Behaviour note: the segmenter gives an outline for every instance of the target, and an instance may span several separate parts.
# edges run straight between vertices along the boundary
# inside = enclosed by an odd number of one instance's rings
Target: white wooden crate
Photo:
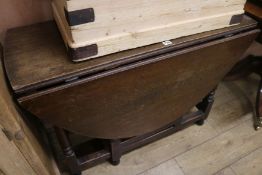
[[[180,37],[217,29],[226,27],[237,24],[241,21],[241,16],[244,12],[243,8],[246,0],[53,0],[52,7],[53,5],[54,16],[67,46],[70,51],[73,61],[80,61],[105,55],[125,50],[131,49]]]

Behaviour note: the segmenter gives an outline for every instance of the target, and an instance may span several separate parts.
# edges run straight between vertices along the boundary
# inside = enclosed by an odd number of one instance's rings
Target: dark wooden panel
[[[108,75],[101,78],[99,74],[94,75],[93,81],[88,81],[82,80],[63,87],[58,88],[45,93],[36,94],[28,97],[24,97],[19,99],[22,106],[40,118],[56,125],[77,133],[92,137],[113,139],[133,136],[152,131],[173,121],[185,113],[211,91],[238,60],[258,34],[259,30],[253,30],[253,31],[218,40],[201,45],[181,50],[176,52],[164,54],[160,56],[114,69]]]
[[[118,53],[94,59],[78,64],[73,64],[67,56],[62,40],[59,35],[54,22],[50,22],[38,24],[31,26],[14,29],[8,31],[6,39],[5,52],[5,67],[11,84],[16,93],[26,92],[34,89],[41,88],[57,83],[62,82],[75,76],[90,74],[121,65],[134,61],[150,57],[171,51],[181,47],[185,47],[226,35],[229,33],[236,33],[256,26],[256,22],[246,17],[245,18],[242,23],[238,25],[224,29],[207,32],[195,35],[172,40],[173,44],[167,47],[160,43],[144,47]]]
[[[250,0],[248,0],[248,1],[245,6],[245,11],[251,16],[256,19],[259,23],[260,28],[262,28],[262,1]],[[261,33],[257,40],[258,42],[262,43],[262,35]]]
[[[245,11],[248,12],[248,13],[253,15],[261,20],[262,20],[262,2],[258,3],[260,2],[255,3],[257,2],[248,1],[245,6]]]

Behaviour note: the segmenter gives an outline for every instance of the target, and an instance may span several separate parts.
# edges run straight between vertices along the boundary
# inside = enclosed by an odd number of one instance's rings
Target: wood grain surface
[[[262,5],[257,5],[260,3],[262,4],[262,2],[260,2],[254,3],[251,1],[252,2],[247,2],[245,6],[245,11],[257,17],[258,19],[259,17],[262,21]]]
[[[240,20],[231,19],[244,13],[244,9],[245,0],[232,0],[228,1],[214,0],[210,1],[200,0],[186,0],[182,1],[164,0],[133,0],[119,1],[115,0],[109,1],[103,0],[99,1],[93,0],[89,0],[88,2],[76,0],[69,1],[63,0],[54,0],[52,5],[55,19],[58,25],[67,46],[73,48],[85,47],[94,44],[98,46],[97,54],[82,55],[72,60],[77,62],[118,52],[172,39],[195,34],[203,32],[227,27],[241,22],[241,17]],[[80,10],[89,9],[92,8],[94,12],[94,18],[93,22],[80,23],[77,25],[69,26],[70,13],[74,12],[74,14],[80,13]],[[85,14],[79,14],[79,21],[84,18]],[[66,11],[70,12],[65,14]]]
[[[83,172],[83,175],[88,175],[93,174],[98,175],[102,175],[106,174],[111,175],[124,175],[153,175],[161,170],[161,174],[169,174],[182,171],[184,175],[192,175],[196,174],[209,175],[241,175],[246,174],[261,175],[262,170],[261,163],[262,163],[261,148],[262,144],[259,138],[262,136],[262,131],[254,131],[253,127],[252,114],[253,109],[251,104],[254,104],[259,77],[253,75],[240,80],[231,82],[224,82],[220,84],[217,90],[214,106],[206,123],[202,126],[192,126],[177,133],[141,148],[123,156],[121,160],[121,164],[117,166],[113,166],[109,163],[104,163]],[[175,163],[171,161],[181,156],[190,163],[182,164],[176,160]],[[216,163],[203,163],[206,159],[214,157]],[[198,167],[195,171],[189,171],[191,166]],[[232,118],[233,115],[235,120],[227,120],[227,118]],[[217,132],[217,124],[221,132]],[[199,153],[192,156],[192,152]],[[211,126],[210,119],[213,119]],[[227,121],[226,126],[224,121]],[[219,144],[219,146],[213,146]]]
[[[246,17],[241,24],[230,28],[218,30],[172,40],[171,40],[173,44],[167,47],[161,43],[155,44],[145,47],[139,48],[110,55],[87,61],[80,64],[72,64],[67,55],[64,47],[63,42],[55,25],[54,22],[49,22],[21,28],[10,30],[7,34],[5,49],[5,67],[11,84],[13,89],[16,93],[20,93],[39,88],[45,88],[52,85],[64,83],[65,80],[84,75],[86,76],[132,62],[155,56],[163,53],[172,51],[195,44],[197,42],[203,42],[224,36],[224,33],[233,33],[257,26],[255,21],[247,17]]]
[[[11,143],[1,129],[0,134],[0,145],[1,147],[0,152],[1,156],[0,161],[0,174],[3,175],[11,175],[15,174],[26,175],[36,175],[36,174],[30,165],[28,164],[27,160],[23,156],[20,151],[12,141]],[[2,128],[1,124],[0,127]]]
[[[1,166],[0,168],[8,175],[18,174],[29,175],[39,174],[44,175],[55,175],[57,169],[52,163],[52,157],[47,150],[47,147],[41,144],[40,139],[36,136],[39,136],[28,124],[27,120],[24,119],[19,110],[13,101],[11,94],[7,85],[3,69],[1,47],[0,49],[0,113],[0,123],[1,131],[0,135],[1,143],[1,159],[0,157]],[[6,135],[4,136],[2,131],[5,131]],[[9,166],[7,167],[1,167],[4,166]],[[25,160],[26,164],[23,162]],[[8,135],[9,141],[7,138]]]
[[[259,31],[255,30],[248,32],[242,32],[251,29],[257,24],[252,21],[250,21],[234,27],[179,39],[173,41],[174,45],[167,47],[159,44],[124,52],[81,64],[73,64],[67,59],[65,50],[61,44],[62,40],[52,22],[13,30],[8,33],[8,41],[6,51],[5,66],[11,85],[20,97],[18,99],[22,106],[43,120],[74,132],[93,137],[104,138],[120,138],[138,135],[151,131],[163,126],[179,117],[199,102],[211,91],[238,60],[243,52],[249,47]],[[18,92],[22,89],[25,94]],[[27,44],[18,44],[22,42]]]
[[[202,100],[202,98],[212,90],[239,59],[241,55],[249,46],[258,34],[259,30],[252,30],[254,31],[244,33],[231,37],[188,48],[180,51],[168,53],[158,57],[132,64],[129,66],[120,67],[121,71],[116,74],[108,74],[108,76],[102,78],[98,75],[91,81],[82,80],[63,87],[58,87],[58,89],[41,94],[33,94],[26,97],[22,97],[18,99],[22,106],[35,115],[43,120],[77,133],[92,137],[112,139],[129,137],[139,135],[156,129],[173,121],[185,113],[192,107]]]
[[[219,171],[227,165],[230,165],[237,161],[251,152],[261,147],[262,143],[261,138],[260,140],[261,135],[261,131],[257,132],[254,132],[253,128],[249,126],[252,125],[250,121],[246,121],[235,127],[229,131],[225,132],[214,139],[216,140],[209,141],[190,151],[175,158],[179,164],[182,168],[185,174],[191,175],[192,174],[198,175],[207,174],[209,175]],[[253,171],[245,169],[248,173]],[[209,151],[205,151],[209,148],[213,148]],[[227,159],[224,159],[226,155]]]

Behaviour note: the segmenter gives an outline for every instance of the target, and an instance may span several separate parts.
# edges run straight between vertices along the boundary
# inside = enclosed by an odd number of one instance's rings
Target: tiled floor
[[[232,82],[225,82],[220,85],[217,92],[215,104],[208,119],[203,127],[195,125],[168,137],[125,155],[122,157],[120,166],[113,166],[108,163],[105,163],[85,171],[83,175],[214,175],[262,175],[262,130],[256,132],[253,128],[253,111],[252,104],[254,104],[258,80],[256,76],[251,76],[244,80]]]

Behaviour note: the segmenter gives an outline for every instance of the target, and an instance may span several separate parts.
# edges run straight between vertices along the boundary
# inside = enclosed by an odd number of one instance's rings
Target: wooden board
[[[37,175],[27,161],[23,156],[20,151],[13,142],[10,141],[3,132],[4,131],[0,130],[0,147],[1,145],[0,154],[1,154],[0,161],[0,174],[3,175],[12,175],[16,174],[23,175]],[[2,129],[2,127],[0,124],[0,128]]]
[[[261,175],[262,171],[261,166],[260,167],[262,160],[262,149],[261,147],[259,148],[245,157],[243,158],[231,165],[232,168],[237,175],[244,175],[248,174],[257,175]]]
[[[149,170],[145,171],[146,172],[139,174],[142,175],[157,175],[165,173],[163,174],[168,175],[184,175],[183,171],[181,170],[179,166],[174,159],[172,159],[166,162],[164,163],[166,164],[161,164]]]
[[[137,135],[154,130],[174,120],[186,112],[197,103],[214,88],[224,75],[238,60],[240,56],[251,43],[260,30],[253,30],[257,23],[249,22],[234,27],[178,39],[172,40],[175,44],[168,47],[158,44],[108,56],[86,62],[82,64],[73,64],[68,60],[66,60],[65,51],[61,45],[61,40],[53,25],[48,23],[13,30],[8,33],[7,48],[5,63],[8,76],[21,104],[28,110],[40,118],[58,126],[62,127],[74,132],[89,136],[105,138],[119,138]],[[190,100],[185,99],[188,95]],[[115,130],[111,128],[119,128]]]
[[[181,1],[167,0],[150,0],[142,1],[138,0],[116,1],[118,0],[110,1],[105,0],[101,1],[90,0],[86,1],[74,0],[70,1],[60,0],[55,0],[53,6],[54,16],[62,34],[67,47],[72,53],[73,61],[80,61],[134,48],[180,37],[226,27],[240,22],[240,17],[235,17],[243,13],[245,0],[231,0],[227,1],[217,0],[199,0],[192,2],[192,0]],[[82,10],[92,9],[92,12],[86,12]],[[86,22],[82,19],[86,17]],[[78,48],[82,48],[80,52]]]
[[[130,153],[122,157],[120,165],[116,166],[113,166],[107,163],[94,167],[83,172],[83,175],[88,175],[92,174],[99,175],[123,175],[121,174],[130,175],[143,174],[143,172],[155,172],[155,166],[158,170],[158,164],[163,167],[166,163],[168,167],[159,174],[168,174],[170,169],[168,165],[170,160],[186,153],[188,158],[192,158],[191,154],[187,154],[187,152],[193,149],[200,147],[207,142],[212,143],[217,143],[218,137],[226,132],[232,135],[231,140],[232,143],[236,143],[233,149],[236,150],[240,147],[243,149],[247,148],[244,152],[244,156],[248,156],[248,159],[244,158],[240,152],[236,151],[234,155],[238,155],[238,157],[232,161],[227,160],[233,156],[228,156],[232,150],[229,146],[221,148],[227,151],[223,151],[225,156],[214,164],[206,164],[202,163],[203,158],[203,154],[209,153],[211,157],[217,156],[217,154],[212,155],[215,148],[210,144],[196,157],[195,161],[190,161],[193,163],[183,166],[187,169],[193,166],[200,165],[196,171],[201,171],[203,175],[239,175],[232,172],[231,166],[233,162],[234,169],[234,172],[241,172],[244,174],[261,175],[261,173],[256,174],[256,172],[261,172],[262,168],[261,166],[262,158],[261,154],[257,151],[249,156],[251,150],[255,150],[259,147],[261,147],[258,142],[254,143],[256,139],[262,136],[262,132],[254,138],[253,135],[258,133],[253,130],[252,112],[242,117],[242,113],[236,113],[236,110],[242,110],[243,106],[239,105],[238,108],[231,108],[230,101],[234,103],[238,101],[241,105],[246,103],[247,98],[253,99],[253,95],[250,95],[250,91],[257,89],[258,77],[253,76],[235,82],[223,83],[217,88],[215,102],[213,108],[207,122],[202,126],[192,126],[166,138],[160,140]],[[225,126],[223,120],[230,116],[232,114],[236,114],[236,120],[240,120],[245,117],[247,120],[241,122],[228,121],[231,127],[220,128],[225,132],[218,133],[210,125],[209,120],[213,118],[213,115],[219,115],[213,123],[222,127]],[[239,133],[233,131],[240,125],[239,131],[245,130],[248,136],[244,135],[242,138],[243,142],[237,142],[239,139]],[[235,167],[234,163],[240,159],[242,163]],[[240,89],[244,91],[237,96],[235,96],[235,91],[240,91]],[[243,144],[249,144],[255,146],[252,148],[243,146]],[[252,106],[248,105],[243,107],[252,111]],[[218,167],[209,172],[209,168],[213,166]],[[242,123],[247,123],[248,127],[243,127]],[[220,164],[224,164],[223,170],[221,170]],[[244,139],[251,137],[253,138],[247,141]],[[215,110],[218,106],[221,111]],[[251,171],[250,167],[253,165],[255,165]],[[227,110],[226,115],[222,112]],[[222,141],[226,140],[223,136]],[[175,166],[171,173],[176,169]],[[242,84],[239,88],[238,84]],[[227,103],[223,103],[223,101],[227,101]],[[183,171],[183,167],[179,166]],[[229,83],[232,86],[228,86]],[[193,174],[197,174],[194,171]]]
[[[42,92],[36,92],[18,99],[21,105],[29,111],[43,120],[71,131],[91,137],[111,139],[131,137],[146,133],[161,127],[177,119],[195,105],[214,88],[239,59],[241,55],[249,46],[258,34],[259,30],[253,30],[244,33],[206,43],[157,56],[146,60],[116,68],[110,71],[90,76],[62,85],[57,86]],[[215,54],[218,52],[222,54]]]
[[[261,135],[261,131],[255,132],[252,126],[252,120],[247,120],[249,121],[244,122],[229,130],[206,142],[199,146],[187,152],[176,157],[175,159],[183,170],[185,174],[192,174],[196,175],[213,174],[230,165],[244,157],[248,154],[259,148],[261,148],[262,144]],[[247,172],[253,175],[252,171],[250,170],[245,172]]]
[[[52,157],[47,150],[47,148],[43,145],[39,141],[35,132],[30,128],[28,124],[20,114],[18,109],[13,101],[5,80],[4,72],[2,68],[2,62],[1,53],[0,54],[0,113],[0,127],[2,130],[0,133],[0,143],[1,149],[0,168],[8,175],[19,174],[24,175],[33,174],[50,175],[55,175],[57,168],[51,163],[53,162]],[[6,136],[4,136],[2,131],[5,131]],[[24,160],[28,164],[24,165]],[[4,167],[1,166],[4,165]]]
[[[231,27],[180,38],[172,40],[173,45],[165,46],[161,43],[151,45],[117,53],[86,61],[79,64],[72,64],[66,54],[62,39],[60,38],[59,33],[53,21],[9,30],[6,37],[5,54],[5,67],[12,87],[16,94],[19,94],[36,90],[40,88],[42,89],[55,84],[60,84],[72,78],[83,75],[87,76],[88,75],[107,70],[136,61],[155,56],[161,53],[173,51],[193,44],[196,42],[202,42],[208,40],[209,36],[213,36],[212,39],[219,38],[227,33],[239,32],[248,29],[256,28],[257,23],[253,20],[251,18],[245,17],[242,23]]]
[[[252,0],[251,2],[247,2],[245,6],[245,11],[259,19],[262,20],[262,5],[259,6],[260,5],[256,5],[260,3],[258,1],[257,4],[253,3],[252,4]],[[260,2],[261,4],[262,4],[262,2]]]

